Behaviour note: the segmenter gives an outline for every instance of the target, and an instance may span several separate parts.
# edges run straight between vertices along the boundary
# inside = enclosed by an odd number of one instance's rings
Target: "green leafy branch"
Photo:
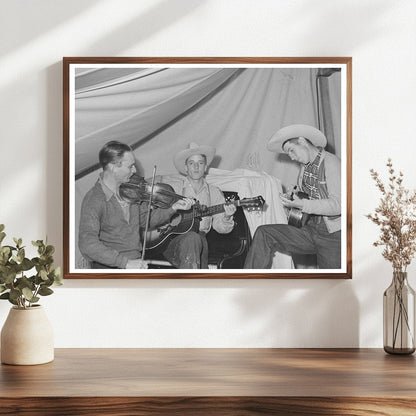
[[[5,226],[0,223],[0,299],[7,300],[19,308],[24,309],[39,301],[40,296],[47,296],[53,293],[51,286],[63,284],[60,267],[54,267],[54,260],[53,255],[55,251],[54,246],[48,244],[42,240],[32,241],[32,245],[37,247],[38,256],[30,259],[26,257],[25,248],[22,244],[22,239],[13,238],[15,245],[1,245],[6,235],[4,231]],[[34,274],[29,277],[28,274]]]

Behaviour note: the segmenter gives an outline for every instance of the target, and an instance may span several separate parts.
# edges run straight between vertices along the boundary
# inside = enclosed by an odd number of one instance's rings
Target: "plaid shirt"
[[[323,216],[328,232],[332,233],[341,229],[341,162],[339,158],[331,153],[321,149],[319,156],[313,162],[308,165],[303,165],[300,171],[298,182],[300,189],[310,195],[311,199],[307,200],[303,200],[304,205],[303,212],[310,214],[319,215]]]
[[[319,152],[314,161],[306,165],[303,171],[302,182],[302,187],[303,191],[307,193],[311,199],[323,199],[328,197],[328,193],[325,178],[324,163],[321,163],[322,148],[319,148]]]

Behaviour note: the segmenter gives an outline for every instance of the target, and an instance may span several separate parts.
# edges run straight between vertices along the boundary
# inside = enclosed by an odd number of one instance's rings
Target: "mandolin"
[[[201,217],[210,216],[219,213],[224,212],[224,204],[215,205],[210,207],[202,206],[197,202],[190,210],[184,211],[177,211],[175,215],[171,218],[170,222],[161,226],[154,230],[150,230],[147,234],[146,244],[148,249],[155,249],[165,243],[167,244],[171,239],[177,235],[184,234],[190,231],[198,231]],[[237,207],[240,206],[250,211],[261,210],[266,202],[261,195],[253,198],[245,198],[241,200],[230,200],[224,203],[226,204],[232,204]]]

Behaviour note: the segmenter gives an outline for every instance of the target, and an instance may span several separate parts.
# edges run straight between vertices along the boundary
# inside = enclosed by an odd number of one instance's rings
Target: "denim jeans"
[[[276,251],[286,254],[316,254],[317,258],[317,264],[320,269],[339,269],[341,266],[341,230],[329,234],[323,220],[318,223],[311,222],[301,228],[285,224],[277,224],[265,225],[258,227],[254,235],[245,263],[245,268],[252,269],[265,269],[271,267],[273,256]]]

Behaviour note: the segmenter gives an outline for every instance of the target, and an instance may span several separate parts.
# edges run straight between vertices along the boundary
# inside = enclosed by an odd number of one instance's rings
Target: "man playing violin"
[[[224,212],[202,218],[199,224],[199,230],[195,231],[189,231],[185,234],[179,235],[172,239],[163,254],[176,268],[192,269],[208,268],[208,246],[206,238],[206,234],[212,227],[219,233],[225,234],[231,232],[234,226],[233,215],[237,209],[233,204],[227,205],[225,199],[221,191],[218,187],[208,184],[205,178],[205,174],[215,155],[215,147],[191,143],[188,148],[175,154],[173,162],[176,168],[184,177],[171,184],[177,193],[198,202],[200,205],[208,207],[216,205],[224,204]]]
[[[276,251],[287,254],[316,254],[318,267],[322,269],[339,269],[341,265],[341,163],[338,157],[324,150],[327,144],[327,139],[321,131],[308,125],[291,125],[281,129],[274,134],[268,144],[268,150],[280,153],[285,153],[294,161],[300,164],[300,169],[297,187],[309,197],[301,199],[294,193],[292,198],[281,196],[282,203],[285,207],[299,209],[303,213],[310,214],[310,220],[301,228],[286,224],[270,224],[257,227],[244,267],[251,269],[262,269],[271,267],[273,256]]]
[[[135,158],[131,147],[118,141],[110,141],[103,146],[99,153],[99,161],[102,168],[102,172],[94,186],[87,193],[82,201],[79,229],[79,248],[82,254],[91,264],[91,268],[102,269],[109,268],[132,269],[140,269],[147,268],[147,263],[140,259],[141,255],[142,245],[140,238],[140,230],[145,227],[147,216],[147,204],[131,204],[123,200],[119,195],[120,184],[127,182],[136,171]],[[166,209],[156,208],[151,211],[150,222],[150,227],[154,227],[162,223],[166,223],[177,210],[187,210],[192,206],[193,200],[187,198],[175,202],[171,207]]]

